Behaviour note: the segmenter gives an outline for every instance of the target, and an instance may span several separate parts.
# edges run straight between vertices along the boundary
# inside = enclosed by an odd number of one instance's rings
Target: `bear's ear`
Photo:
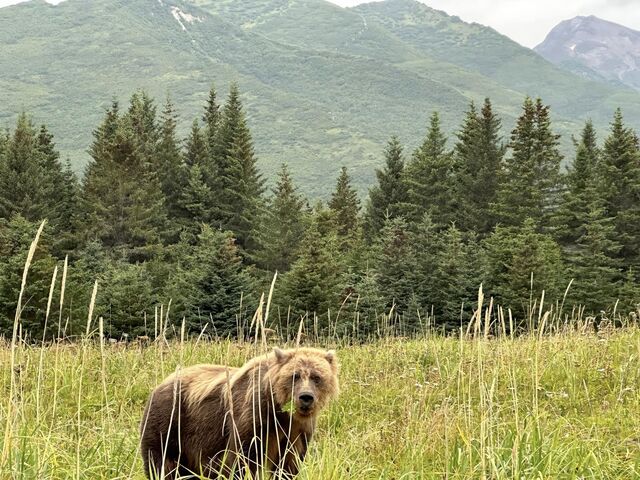
[[[279,348],[275,347],[273,350],[275,356],[278,363],[284,363],[288,358],[288,353]]]
[[[328,350],[326,353],[325,357],[327,361],[331,364],[334,364],[336,360],[336,354],[335,350]]]

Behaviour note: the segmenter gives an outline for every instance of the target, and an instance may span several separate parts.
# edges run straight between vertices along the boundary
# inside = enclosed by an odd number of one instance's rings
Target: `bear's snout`
[[[300,406],[302,410],[307,410],[311,408],[315,400],[315,398],[313,394],[309,392],[305,392],[300,394],[298,398],[299,400]]]

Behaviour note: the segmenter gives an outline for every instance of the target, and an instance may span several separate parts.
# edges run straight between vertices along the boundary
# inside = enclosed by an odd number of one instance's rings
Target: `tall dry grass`
[[[301,322],[290,344],[309,343],[337,349],[341,364],[342,396],[321,417],[318,434],[299,477],[304,480],[381,479],[473,479],[640,478],[640,329],[630,324],[622,328],[601,328],[597,333],[580,308],[565,309],[564,303],[547,305],[543,297],[530,302],[526,334],[514,335],[516,321],[509,311],[484,298],[480,288],[478,303],[470,322],[454,336],[438,335],[429,316],[424,319],[422,332],[412,338],[398,338],[393,311],[380,317],[376,340],[358,344],[352,337],[325,336]],[[3,431],[0,462],[0,479],[143,479],[138,444],[138,427],[145,401],[151,389],[178,366],[207,362],[237,365],[287,339],[266,335],[275,278],[267,297],[262,299],[249,327],[252,341],[187,339],[183,322],[178,335],[168,338],[169,322],[165,308],[155,310],[155,336],[150,343],[105,343],[103,319],[94,318],[93,307],[99,285],[94,285],[84,336],[74,344],[61,339],[37,345],[27,342],[20,321],[22,295],[18,300],[12,338],[0,341],[0,427]],[[37,240],[36,236],[24,268],[23,292]],[[63,298],[68,267],[65,261],[60,290]],[[57,280],[53,275],[51,293]]]

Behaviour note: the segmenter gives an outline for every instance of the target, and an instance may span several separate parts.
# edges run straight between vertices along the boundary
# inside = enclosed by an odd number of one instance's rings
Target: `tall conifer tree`
[[[118,101],[113,101],[110,107],[106,112],[102,122],[93,132],[93,140],[89,149],[89,153],[93,160],[105,158],[113,147],[114,137],[120,121],[120,110]],[[91,161],[86,168],[85,176],[91,174],[91,168],[95,165]]]
[[[16,302],[20,294],[21,286],[21,280],[30,245],[39,226],[40,221],[30,222],[20,214],[16,214],[9,220],[0,217],[0,333],[6,334],[12,332],[16,307]],[[28,280],[23,293],[24,302],[20,314],[20,319],[24,337],[42,338],[48,294],[51,282],[51,278],[56,262],[50,252],[51,238],[49,229],[45,228],[31,261]]]
[[[225,229],[235,232],[239,246],[249,250],[255,247],[251,235],[257,225],[257,218],[263,207],[264,180],[257,168],[251,135],[246,123],[246,119],[240,99],[238,86],[234,82],[231,86],[229,95],[223,110],[216,143],[216,150],[213,154],[216,162],[217,187],[217,210],[215,217]]]
[[[206,140],[201,128],[197,119],[193,121],[191,129],[185,143],[185,160],[188,167],[192,167],[196,165],[200,166],[202,168],[206,166],[208,159],[208,152]]]
[[[6,131],[0,130],[0,161],[4,161],[4,157],[6,154],[8,146],[9,138],[9,134],[8,130]]]
[[[205,109],[202,120],[203,120],[205,127],[205,135],[207,139],[209,150],[212,154],[216,151],[216,144],[218,136],[218,130],[220,123],[220,116],[221,118],[220,108],[217,102],[217,94],[214,86],[212,85],[206,102]]]
[[[272,272],[276,271],[283,273],[289,270],[293,262],[297,259],[301,240],[304,236],[305,224],[305,209],[306,201],[298,192],[294,184],[287,166],[283,164],[279,173],[277,182],[273,192],[273,196],[270,201],[260,224],[259,232],[256,234],[259,246],[255,256],[255,260],[260,268]]]
[[[102,126],[96,131],[94,143],[91,150],[92,160],[87,169],[83,187],[84,207],[86,211],[89,236],[100,239],[107,248],[120,251],[128,259],[132,261],[148,258],[160,238],[160,232],[164,229],[166,218],[164,207],[164,197],[151,161],[152,152],[147,149],[152,142],[154,119],[150,117],[152,109],[147,103],[134,95],[129,113],[120,117],[108,111]],[[112,122],[117,124],[112,131]]]
[[[494,209],[498,193],[501,167],[506,148],[502,143],[500,135],[501,122],[494,112],[490,100],[486,99],[479,114],[472,102],[458,136],[458,141],[455,147],[456,175],[456,194],[459,204],[456,225],[463,230],[471,230],[484,235],[488,234],[496,224]]]
[[[537,224],[533,219],[527,218],[521,227],[506,227],[498,226],[491,235],[483,240],[482,244],[486,253],[484,278],[486,279],[484,286],[485,295],[494,297],[498,304],[512,309],[516,317],[522,319],[529,313],[530,299],[539,300],[544,289],[547,302],[559,301],[569,281],[565,276],[565,268],[560,247],[549,234],[539,233]],[[533,277],[533,290],[531,283]]]
[[[182,255],[178,269],[178,274],[174,276],[168,287],[170,297],[178,299],[174,308],[181,317],[186,318],[187,326],[191,331],[200,333],[208,323],[208,333],[222,335],[237,334],[237,325],[246,321],[244,317],[246,311],[241,309],[241,299],[251,312],[256,307],[252,304],[253,284],[252,280],[242,265],[240,253],[231,232],[223,232],[206,225],[202,225],[194,246],[183,242],[178,245]]]
[[[411,161],[405,170],[408,189],[408,204],[406,208],[408,218],[414,222],[418,222],[425,213],[429,214],[437,225],[443,228],[453,221],[455,208],[454,163],[452,154],[446,150],[446,138],[442,130],[438,113],[434,112],[431,117],[429,129],[423,143],[414,153]]]
[[[196,223],[207,223],[215,227],[220,227],[220,221],[215,218],[216,206],[215,207],[217,191],[211,189],[216,180],[215,167],[210,158],[210,153],[205,136],[196,118],[193,122],[190,133],[186,140],[185,145],[186,183],[180,198],[180,207],[185,210]]]
[[[60,175],[60,168],[57,158],[57,154],[51,144],[50,157],[46,157],[44,147],[40,146],[38,137],[31,120],[24,112],[18,118],[15,129],[6,143],[3,159],[0,163],[0,217],[8,219],[14,215],[19,214],[29,221],[38,221],[53,215],[52,209],[55,204],[55,198],[50,197],[54,192],[54,186]]]
[[[157,123],[157,109],[154,100],[144,91],[138,91],[132,95],[126,116],[129,126],[133,133],[137,148],[144,161],[149,163],[153,162],[156,151],[160,133]]]
[[[340,174],[337,180],[336,186],[328,205],[334,216],[338,237],[342,248],[346,249],[353,244],[358,228],[358,217],[360,206],[360,202],[356,190],[352,187],[350,177],[347,171],[346,167],[342,167]]]
[[[312,221],[306,231],[300,246],[300,254],[290,270],[282,279],[281,297],[280,304],[285,310],[290,306],[295,317],[309,314],[311,319],[315,312],[322,320],[327,319],[327,311],[339,308],[343,286],[342,274],[344,267],[342,263],[335,230],[326,228],[331,226],[326,222],[327,212],[323,210],[321,206],[317,206],[314,212]],[[320,327],[325,327],[326,323],[321,323]]]
[[[624,276],[621,271],[622,262],[618,257],[622,245],[616,240],[614,219],[605,217],[603,208],[597,206],[597,201],[590,204],[589,209],[582,217],[584,223],[579,230],[580,236],[576,239],[575,244],[569,255],[571,271],[574,281],[570,298],[574,299],[576,303],[585,306],[587,314],[596,315],[603,311],[611,311],[619,295],[623,293]],[[637,299],[622,299],[626,300],[639,300]]]
[[[527,97],[523,105],[523,111],[512,133],[510,146],[513,152],[506,160],[503,183],[496,208],[502,224],[514,226],[522,225],[526,218],[532,218],[542,227],[550,227],[552,219],[557,208],[560,185],[560,164],[562,157],[558,149],[559,137],[552,132],[550,123],[549,108],[543,105],[540,99],[534,101]]]
[[[622,246],[619,255],[623,260],[623,266],[627,268],[638,265],[640,261],[640,155],[637,135],[633,130],[624,125],[622,113],[619,108],[615,113],[611,128],[611,132],[605,142],[602,154],[602,195],[606,216],[615,218],[615,223],[618,240]]]
[[[176,134],[177,122],[177,116],[173,103],[167,98],[161,117],[159,140],[155,157],[155,163],[157,170],[157,175],[165,198],[167,213],[170,219],[169,228],[175,225],[184,223],[187,219],[188,214],[182,206],[182,196],[188,181],[188,173]]]
[[[594,212],[601,211],[602,203],[600,196],[600,164],[599,160],[600,152],[597,146],[596,133],[591,121],[587,121],[582,131],[580,139],[575,145],[576,149],[576,156],[572,165],[569,169],[566,178],[566,190],[563,195],[563,200],[558,213],[558,222],[560,226],[558,232],[560,240],[563,245],[573,245],[586,234],[586,227],[589,220],[593,220]]]
[[[57,195],[57,202],[54,208],[56,222],[55,226],[56,232],[53,242],[52,250],[55,255],[60,258],[67,254],[74,258],[77,256],[77,251],[82,245],[80,235],[82,228],[80,184],[76,175],[73,171],[68,159],[63,170],[59,189]]]
[[[364,221],[364,232],[368,242],[372,242],[380,233],[387,218],[395,218],[402,214],[402,208],[407,202],[407,188],[404,176],[404,170],[403,149],[397,137],[393,136],[388,142],[385,152],[385,165],[383,169],[376,169],[378,184],[370,189]]]
[[[385,299],[385,310],[389,311],[393,305],[396,314],[412,316],[417,313],[408,311],[415,291],[414,278],[412,274],[416,268],[416,260],[412,250],[411,237],[407,223],[402,217],[387,219],[375,246],[375,254],[374,263],[376,283],[381,296]]]

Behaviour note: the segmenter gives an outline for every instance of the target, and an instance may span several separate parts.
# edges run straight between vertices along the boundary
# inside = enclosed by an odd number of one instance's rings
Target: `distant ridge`
[[[138,88],[145,88],[161,103],[169,92],[180,113],[180,131],[185,135],[193,119],[200,116],[207,92],[214,80],[223,101],[230,81],[238,81],[245,103],[261,167],[270,178],[281,162],[288,162],[296,180],[310,196],[325,194],[344,163],[362,192],[374,181],[374,167],[381,165],[384,143],[394,133],[411,149],[423,137],[430,112],[440,110],[447,132],[455,132],[470,101],[480,102],[488,95],[503,118],[507,137],[525,95],[540,96],[553,108],[554,128],[563,135],[567,152],[570,148],[570,135],[578,132],[583,121],[590,116],[599,127],[606,127],[615,108],[621,105],[629,122],[640,124],[640,96],[622,85],[612,86],[577,77],[488,27],[467,23],[413,0],[388,0],[346,9],[322,0],[67,0],[54,7],[40,0],[0,9],[0,127],[9,126],[22,109],[34,113],[37,122],[48,122],[64,155],[69,155],[79,171],[88,159],[86,150],[103,112],[114,97],[124,102]]]

